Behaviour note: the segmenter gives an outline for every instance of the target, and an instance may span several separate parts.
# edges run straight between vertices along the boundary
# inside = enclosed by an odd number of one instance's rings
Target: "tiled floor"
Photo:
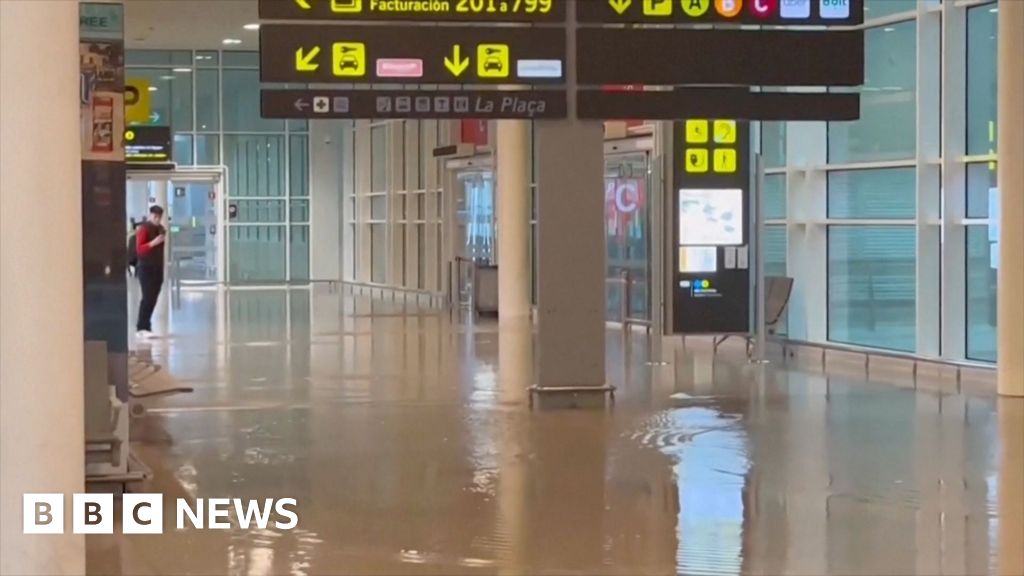
[[[298,498],[299,526],[293,531],[172,531],[160,536],[89,537],[89,567],[93,574],[740,574],[1021,574],[1024,533],[1024,403],[987,396],[948,394],[784,369],[777,362],[762,368],[692,350],[667,367],[649,367],[642,339],[626,342],[609,332],[609,381],[620,388],[615,405],[606,411],[542,411],[528,407],[526,387],[533,382],[530,334],[483,325],[472,328],[443,315],[298,288],[290,291],[185,292],[168,316],[170,336],[153,344],[154,356],[197,391],[152,402],[149,416],[135,422],[135,451],[156,471],[156,481],[139,489],[189,497]]]

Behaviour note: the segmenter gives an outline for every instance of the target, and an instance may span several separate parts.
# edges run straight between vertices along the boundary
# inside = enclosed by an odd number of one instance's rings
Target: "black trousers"
[[[143,265],[139,265],[136,272],[141,288],[142,296],[138,314],[137,331],[152,331],[151,320],[163,283],[163,267],[154,267]]]

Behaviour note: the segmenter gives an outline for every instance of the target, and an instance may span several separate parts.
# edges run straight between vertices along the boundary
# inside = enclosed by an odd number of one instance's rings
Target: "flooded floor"
[[[764,368],[698,351],[678,355],[671,366],[649,367],[643,338],[627,341],[609,331],[609,381],[619,388],[614,406],[606,410],[531,410],[526,390],[534,381],[531,335],[490,325],[470,326],[431,312],[319,290],[184,292],[177,307],[165,311],[167,337],[151,344],[157,361],[196,389],[194,393],[150,401],[150,414],[134,423],[134,451],[155,471],[155,480],[137,491],[160,491],[172,497],[296,498],[299,521],[297,529],[173,531],[160,535],[89,536],[90,574],[578,574],[879,574],[1024,574],[1024,404],[987,395],[910,388],[786,368],[778,361]]]

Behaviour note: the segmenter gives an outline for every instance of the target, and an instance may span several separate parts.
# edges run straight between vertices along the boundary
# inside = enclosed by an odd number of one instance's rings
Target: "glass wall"
[[[170,126],[173,134],[174,160],[179,166],[226,166],[228,176],[228,214],[237,214],[227,222],[228,281],[233,283],[302,281],[309,280],[309,155],[308,124],[304,121],[265,120],[260,117],[258,55],[254,52],[180,51],[128,51],[126,77],[146,80],[149,85],[151,106],[150,125]]]
[[[766,258],[770,273],[794,276],[796,285],[788,329],[795,338],[909,352],[955,360],[996,361],[998,245],[995,224],[998,220],[997,151],[997,26],[999,14],[997,2],[942,2],[930,0],[866,0],[865,43],[866,82],[861,91],[861,118],[852,122],[765,122],[760,125],[760,144],[767,168],[765,207],[767,221]]]

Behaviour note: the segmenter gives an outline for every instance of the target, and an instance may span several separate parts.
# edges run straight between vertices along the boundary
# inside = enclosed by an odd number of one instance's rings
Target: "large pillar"
[[[1020,161],[1024,156],[1024,68],[1024,3],[1018,0],[1001,0],[999,4],[998,53],[998,153],[1001,160],[998,164],[998,184],[1000,192],[1000,257],[998,279],[998,390],[1001,395],[1024,396],[1024,255],[1024,228],[1020,224],[1024,219],[1024,165]]]
[[[530,172],[527,122],[522,120],[498,120],[496,133],[497,257],[499,280],[499,319],[504,324],[527,318],[531,315],[531,266],[529,246],[530,220]]]
[[[79,119],[79,2],[24,0],[0,1],[0,235],[0,430],[0,574],[81,574],[86,570],[83,535],[24,535],[21,514],[24,493],[63,493],[69,507],[72,493],[84,491],[83,352],[83,297],[80,124]],[[65,508],[66,526],[70,529],[69,511]]]
[[[605,386],[605,251],[603,177],[603,127],[600,122],[567,120],[563,121],[541,121],[536,124],[538,192],[538,389],[575,389],[601,391]]]
[[[310,256],[310,276],[312,280],[325,281],[340,281],[341,199],[343,131],[343,122],[336,120],[315,120],[310,122]]]

